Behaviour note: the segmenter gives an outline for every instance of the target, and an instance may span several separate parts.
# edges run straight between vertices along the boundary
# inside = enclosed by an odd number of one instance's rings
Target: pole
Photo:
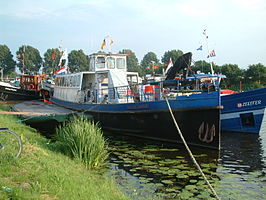
[[[23,45],[22,48],[22,55],[21,53],[22,61],[22,71],[21,69],[22,73],[23,74],[24,74],[24,70],[25,64],[24,65],[25,59],[24,61],[25,51],[25,45]]]
[[[24,53],[20,54],[22,55],[22,74],[24,74]]]
[[[203,33],[205,36],[205,37],[207,48],[209,54],[210,52],[208,44],[208,37],[206,31],[206,30],[205,28]],[[214,72],[213,67],[212,65],[212,61],[211,63],[209,57],[208,58],[211,68],[211,72],[213,76]]]

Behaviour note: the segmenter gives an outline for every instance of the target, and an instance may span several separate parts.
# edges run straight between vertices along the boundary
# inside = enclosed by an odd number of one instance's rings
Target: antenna
[[[209,54],[210,52],[208,44],[208,37],[206,31],[206,29],[204,29],[203,34],[205,37],[207,48]],[[212,64],[212,61],[211,63],[209,58],[210,57],[208,57],[211,68],[211,72],[213,76],[214,72]]]

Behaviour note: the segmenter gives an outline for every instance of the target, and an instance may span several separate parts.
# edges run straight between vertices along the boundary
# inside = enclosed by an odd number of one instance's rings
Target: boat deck
[[[24,101],[20,103],[18,103],[13,106],[13,110],[17,112],[21,112],[22,115],[28,116],[33,117],[31,116],[50,115],[67,115],[75,113],[73,112],[75,111],[59,106],[52,103],[48,103],[40,101],[35,100],[33,101]]]
[[[0,114],[9,114],[20,115],[23,119],[18,121],[22,122],[22,121],[34,128],[35,128],[43,132],[52,133],[54,133],[56,129],[60,124],[65,122],[71,119],[74,115],[78,115],[81,114],[69,109],[56,105],[52,103],[49,103],[36,100],[31,100],[33,101],[26,101],[13,105],[13,111],[15,112],[0,112]]]
[[[24,117],[44,116],[65,115],[68,115],[76,113],[73,110],[67,109],[63,107],[56,105],[52,103],[49,103],[36,100],[32,100],[34,101],[26,101],[19,103],[18,103],[13,106],[13,110]]]

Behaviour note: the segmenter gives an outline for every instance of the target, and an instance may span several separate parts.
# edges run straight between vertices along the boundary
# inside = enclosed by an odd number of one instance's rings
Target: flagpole
[[[206,29],[204,29],[203,33],[205,36],[206,44],[208,52],[209,53],[210,53],[208,43],[208,37],[206,33]],[[211,68],[211,72],[213,76],[214,72],[213,67],[212,65],[212,62],[210,62],[210,58],[209,57],[211,56],[208,56],[208,58]]]

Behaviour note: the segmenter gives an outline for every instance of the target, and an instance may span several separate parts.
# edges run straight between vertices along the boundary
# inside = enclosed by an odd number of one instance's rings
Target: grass
[[[57,144],[51,144],[49,140],[43,137],[33,128],[17,122],[18,118],[16,116],[4,115],[0,115],[0,127],[7,127],[21,136],[23,143],[23,151],[21,156],[17,159],[14,158],[0,161],[0,199],[49,199],[67,199],[110,200],[129,199],[124,194],[120,192],[112,177],[106,176],[105,177],[104,172],[100,172],[96,170],[89,170],[82,163],[63,154],[58,151]]]
[[[95,168],[99,168],[106,165],[106,161],[108,157],[108,148],[107,143],[103,136],[102,132],[100,128],[97,124],[92,121],[88,121],[86,118],[80,117],[76,117],[69,122],[65,123],[61,126],[56,129],[56,138],[64,147],[62,151],[68,154],[84,163],[87,168],[90,169]]]

